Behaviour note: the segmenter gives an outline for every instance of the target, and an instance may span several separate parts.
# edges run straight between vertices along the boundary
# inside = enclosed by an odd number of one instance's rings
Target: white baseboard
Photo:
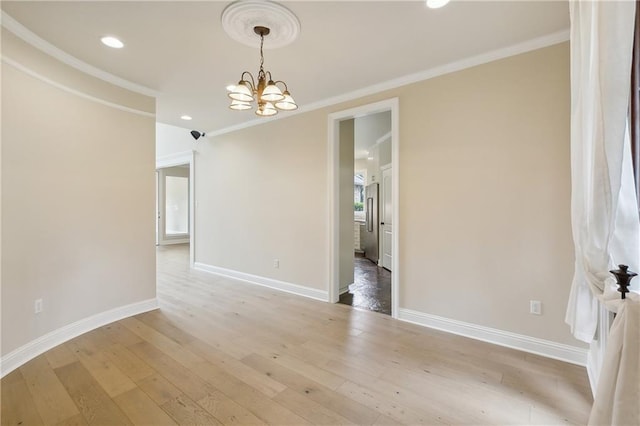
[[[162,240],[158,242],[158,245],[164,245],[181,244],[190,243],[190,239],[188,237],[186,238],[172,239],[168,239]]]
[[[109,310],[80,320],[48,333],[18,348],[4,356],[0,360],[0,371],[2,377],[39,355],[69,340],[87,332],[121,319],[152,310],[157,309],[158,305],[157,299],[154,298]]]
[[[587,366],[587,349],[572,346],[505,331],[441,317],[420,312],[401,308],[399,312],[398,319],[408,322],[475,339],[555,359],[582,366]]]
[[[195,269],[221,276],[232,278],[253,284],[271,288],[282,291],[310,298],[326,302],[328,301],[328,295],[327,291],[314,289],[296,284],[286,282],[242,272],[214,266],[198,262],[194,262]]]

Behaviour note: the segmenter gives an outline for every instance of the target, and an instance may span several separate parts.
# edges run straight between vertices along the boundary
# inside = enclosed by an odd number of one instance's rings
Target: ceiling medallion
[[[258,47],[260,40],[254,31],[255,27],[264,27],[270,29],[268,48],[272,49],[285,46],[296,40],[300,31],[300,23],[295,14],[285,7],[275,2],[261,0],[239,0],[228,5],[222,13],[221,20],[225,32],[233,39],[251,47]]]

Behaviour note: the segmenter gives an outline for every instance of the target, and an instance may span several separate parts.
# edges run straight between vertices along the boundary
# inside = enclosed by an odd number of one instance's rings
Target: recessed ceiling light
[[[110,36],[106,36],[101,38],[101,42],[107,46],[110,47],[119,49],[120,48],[124,47],[124,43],[118,39],[114,37]]]
[[[426,3],[429,8],[435,9],[440,8],[446,5],[451,0],[426,0]]]
[[[180,118],[183,120],[192,120],[192,117],[188,115],[182,115]]]

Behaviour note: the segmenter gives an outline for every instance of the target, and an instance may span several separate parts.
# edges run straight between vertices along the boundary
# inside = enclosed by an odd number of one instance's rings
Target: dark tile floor
[[[354,260],[354,283],[349,286],[349,291],[341,295],[339,299],[339,303],[350,305],[357,308],[361,308],[383,313],[389,315],[391,314],[391,275],[390,271],[378,266],[366,258],[357,256]]]

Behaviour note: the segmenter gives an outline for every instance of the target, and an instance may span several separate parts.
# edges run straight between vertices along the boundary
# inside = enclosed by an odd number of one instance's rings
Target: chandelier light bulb
[[[244,102],[250,102],[254,100],[253,91],[247,81],[241,80],[233,89],[228,95],[231,99]]]
[[[255,113],[260,116],[271,116],[276,115],[278,111],[277,110],[272,103],[268,102],[264,102],[266,103],[261,104]]]
[[[288,91],[285,90],[283,93],[283,99],[275,103],[276,108],[287,111],[289,111],[297,109],[298,107],[297,105],[291,96]]]
[[[261,95],[261,99],[269,102],[273,102],[280,101],[284,99],[282,92],[275,84],[272,79],[270,80]]]
[[[230,106],[230,109],[237,110],[244,110],[251,109],[251,105],[249,102],[245,102],[236,100],[233,100]]]

